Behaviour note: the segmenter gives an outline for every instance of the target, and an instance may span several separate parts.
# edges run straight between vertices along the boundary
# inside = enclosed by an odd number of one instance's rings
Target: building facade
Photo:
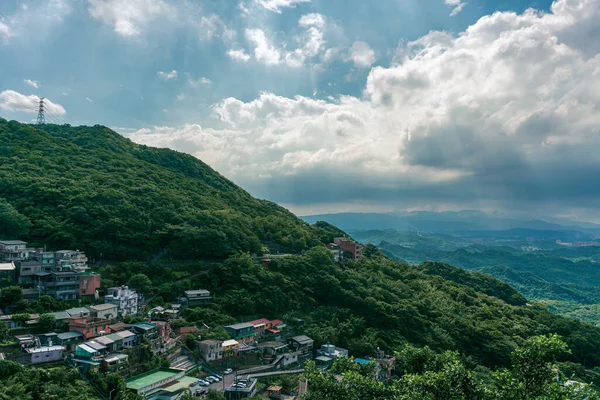
[[[339,237],[334,239],[334,244],[338,246],[344,253],[351,253],[353,256],[355,261],[359,262],[362,261],[362,247],[359,243],[347,238]]]
[[[139,309],[138,310],[139,296],[135,290],[127,288],[129,286],[122,286],[120,287],[113,287],[108,289],[107,294],[104,299],[106,303],[117,305],[119,315],[123,317],[129,315],[134,315],[138,313]]]
[[[255,341],[255,337],[254,326],[249,323],[240,323],[236,324],[225,326],[225,330],[229,333],[232,338],[239,342],[244,343],[251,343]]]
[[[204,360],[208,362],[219,360],[223,358],[224,354],[223,341],[217,340],[204,340],[198,343],[198,348],[201,355]]]

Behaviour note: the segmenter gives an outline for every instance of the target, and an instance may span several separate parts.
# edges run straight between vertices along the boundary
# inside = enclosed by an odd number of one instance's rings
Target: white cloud
[[[9,27],[4,21],[4,20],[1,15],[0,18],[0,39],[2,39],[4,41],[8,39],[11,35],[11,31]]]
[[[246,38],[250,43],[254,45],[254,55],[257,61],[262,62],[267,65],[275,65],[280,63],[281,59],[281,52],[276,48],[273,45],[267,38],[264,31],[260,29],[247,29],[245,32]]]
[[[244,49],[230,49],[227,51],[227,55],[232,59],[236,61],[242,62],[246,62],[252,57],[246,53]]]
[[[291,99],[266,92],[249,102],[228,98],[214,106],[214,115],[224,127],[217,129],[195,125],[155,128],[134,133],[132,139],[146,144],[170,147],[196,155],[229,177],[258,194],[282,202],[333,202],[401,201],[405,207],[457,204],[478,207],[503,203],[510,206],[559,207],[561,200],[572,207],[597,208],[600,188],[590,184],[600,173],[597,150],[600,146],[600,42],[598,27],[600,12],[597,0],[557,0],[552,6],[551,13],[529,10],[522,14],[499,12],[482,18],[457,36],[442,32],[433,32],[404,46],[401,57],[388,67],[372,67],[362,98],[345,96],[327,101],[298,96]],[[263,48],[255,57],[281,63],[286,57],[258,33]],[[374,63],[374,54],[359,50],[358,64],[366,66]]]
[[[190,79],[189,78],[189,83],[190,85],[195,87],[203,85],[209,85],[213,82],[211,80],[205,77],[202,77],[196,80]]]
[[[361,41],[355,41],[349,51],[351,60],[354,62],[355,66],[363,68],[369,67],[375,62],[376,58],[374,50],[366,43]]]
[[[264,31],[260,29],[246,29],[246,38],[254,49],[254,56],[256,60],[267,65],[272,65],[285,64],[292,67],[299,67],[323,52],[325,43],[324,35],[324,31],[326,24],[326,19],[322,14],[313,13],[304,15],[299,19],[298,25],[301,29],[301,33],[294,38],[298,44],[297,48],[293,50],[288,50],[285,43],[279,46],[277,46],[269,39]]]
[[[177,71],[175,70],[173,70],[169,72],[161,71],[157,72],[157,76],[164,80],[169,80],[176,79],[178,75]]]
[[[177,94],[176,99],[178,101],[182,101],[186,98],[185,94],[182,93],[178,95]]]
[[[453,17],[460,13],[463,9],[468,3],[464,2],[460,0],[444,0],[444,3],[448,6],[453,8],[450,14],[451,17]]]
[[[27,96],[12,90],[7,90],[0,92],[0,109],[4,111],[13,112],[20,111],[18,112],[37,113],[40,99],[37,95],[31,95]],[[55,115],[66,115],[66,110],[62,105],[55,103],[48,99],[44,99],[45,110],[49,113]]]
[[[198,24],[198,29],[199,35],[202,40],[209,40],[219,36],[221,38],[226,42],[232,41],[235,37],[236,33],[234,29],[229,29],[217,14],[213,14],[207,17],[202,15]]]
[[[34,80],[26,79],[25,78],[24,83],[32,87],[37,89],[39,86],[39,82]]]
[[[261,6],[270,11],[278,13],[282,13],[282,8],[293,8],[297,5],[303,3],[310,3],[312,0],[254,0],[254,4]]]
[[[85,97],[85,100],[89,102],[89,103],[93,103],[94,102],[91,98],[87,97]]]
[[[164,17],[171,14],[175,11],[163,0],[88,0],[89,7],[88,10],[92,17],[108,25],[112,26],[115,32],[120,35],[126,37],[134,37],[140,35],[141,31],[154,20],[160,17]]]

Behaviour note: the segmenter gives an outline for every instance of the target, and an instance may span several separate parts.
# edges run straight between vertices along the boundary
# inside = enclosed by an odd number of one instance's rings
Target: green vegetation
[[[417,264],[427,260],[439,261],[454,265],[468,270],[490,275],[507,283],[517,290],[529,300],[542,303],[558,314],[588,322],[600,327],[600,270],[598,266],[600,262],[600,247],[567,248],[563,247],[543,249],[533,252],[524,252],[519,249],[507,246],[501,247],[474,245],[449,251],[440,250],[425,246],[406,247],[413,242],[404,242],[400,245],[383,241],[379,245],[383,252],[394,259]],[[430,272],[452,280],[450,276],[441,271]],[[430,273],[425,266],[420,268],[426,273]],[[398,239],[402,235],[396,234],[391,237]],[[369,237],[376,237],[371,232]],[[439,242],[434,238],[433,243]]]
[[[80,248],[93,257],[113,260],[96,269],[102,274],[104,286],[128,283],[144,292],[151,305],[175,302],[185,289],[207,288],[217,296],[212,304],[184,309],[182,315],[187,324],[205,324],[213,328],[206,337],[222,337],[225,333],[218,326],[259,317],[284,319],[293,331],[311,336],[317,345],[332,342],[358,356],[369,356],[379,347],[388,352],[400,352],[408,346],[428,347],[437,353],[459,352],[461,365],[456,366],[457,376],[465,376],[463,369],[478,371],[490,381],[496,376],[486,370],[511,366],[511,356],[533,336],[556,333],[562,336],[572,352],[558,355],[578,377],[595,378],[595,367],[600,366],[600,328],[554,315],[541,304],[527,305],[521,295],[505,284],[481,274],[471,274],[446,265],[428,263],[418,268],[388,258],[373,245],[365,247],[363,262],[334,263],[332,253],[322,245],[345,233],[321,221],[311,227],[274,203],[257,200],[195,158],[171,151],[136,145],[104,127],[78,127],[49,125],[39,128],[0,119],[0,141],[5,145],[0,153],[0,192],[10,207],[9,214],[26,216],[28,224],[18,216],[12,220],[22,221],[22,239],[56,248]],[[13,304],[19,312],[49,311],[58,305],[43,296],[35,305]],[[295,253],[285,257],[273,257],[267,266],[253,260],[250,254],[268,251]],[[143,261],[163,252],[168,247],[168,260]],[[516,375],[503,375],[507,382],[520,382]],[[446,375],[452,378],[456,360],[452,360]],[[133,365],[147,366],[142,353]],[[414,388],[428,385],[414,377]],[[151,365],[161,360],[147,360]]]
[[[223,258],[237,251],[262,252],[264,243],[271,249],[286,252],[299,252],[329,239],[330,233],[308,225],[283,208],[271,202],[256,199],[194,157],[173,151],[138,145],[102,126],[80,127],[49,125],[38,127],[0,119],[0,140],[3,149],[0,155],[0,222],[6,221],[7,231],[0,235],[18,236],[33,243],[46,244],[51,248],[84,248],[91,257],[107,259],[148,259],[166,247],[174,258]]]
[[[562,375],[558,383],[555,360],[558,355],[568,350],[566,344],[555,335],[532,337],[511,354],[511,364],[509,368],[486,373],[481,370],[469,370],[460,359],[458,353],[448,351],[438,355],[426,348],[416,349],[408,346],[396,354],[401,378],[388,382],[378,381],[372,377],[375,364],[363,365],[355,363],[348,359],[337,360],[331,369],[321,372],[312,361],[307,366],[305,374],[310,383],[310,389],[306,400],[325,400],[329,399],[368,400],[382,399],[395,400],[436,400],[440,399],[481,400],[555,400],[574,399],[589,400],[600,399],[598,393],[589,387],[579,383],[565,385],[566,377]]]

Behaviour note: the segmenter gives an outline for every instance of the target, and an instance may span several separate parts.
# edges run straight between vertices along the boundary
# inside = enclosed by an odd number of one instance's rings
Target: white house
[[[138,313],[138,309],[139,297],[138,293],[134,290],[127,287],[129,286],[123,286],[119,287],[113,287],[108,289],[107,294],[104,299],[106,303],[117,305],[121,316],[134,315]]]

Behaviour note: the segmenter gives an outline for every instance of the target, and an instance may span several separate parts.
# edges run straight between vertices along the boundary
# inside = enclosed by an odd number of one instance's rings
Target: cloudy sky
[[[600,163],[600,0],[378,0],[88,0],[4,0],[0,2],[0,116],[32,122],[37,94],[49,99],[50,120],[75,124],[104,124],[139,143],[170,148],[195,155],[255,195],[278,202],[300,214],[348,211],[365,211],[471,209],[529,212],[598,220]]]

